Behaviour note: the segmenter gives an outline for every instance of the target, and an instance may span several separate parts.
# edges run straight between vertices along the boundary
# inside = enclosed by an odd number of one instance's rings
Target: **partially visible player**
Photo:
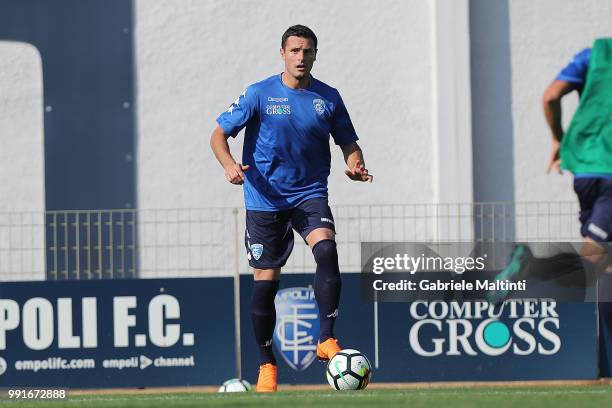
[[[579,255],[567,250],[545,258],[535,258],[527,245],[517,245],[508,266],[495,278],[501,280],[518,280],[528,276],[546,280],[558,278],[560,273],[583,275],[573,277],[575,283],[588,285],[603,271],[610,268],[609,244],[612,240],[612,38],[597,39],[592,48],[587,48],[578,53],[545,90],[543,98],[544,116],[553,136],[552,149],[547,168],[548,173],[553,170],[561,174],[563,168],[574,174],[574,189],[580,204],[581,235],[585,238]],[[567,131],[563,131],[561,98],[576,90],[580,95],[580,102]],[[488,299],[497,303],[509,294],[502,292],[491,292]]]
[[[319,359],[326,362],[341,350],[334,333],[334,324],[337,316],[341,284],[336,245],[334,220],[328,202],[327,179],[330,173],[331,159],[329,136],[341,147],[348,169],[344,172],[352,180],[364,182],[373,180],[366,168],[357,136],[341,97],[337,90],[314,78],[310,73],[317,56],[317,37],[308,27],[297,25],[289,28],[282,36],[280,54],[285,66],[283,72],[249,86],[228,109],[217,118],[218,125],[211,135],[211,148],[224,169],[227,180],[233,184],[243,184],[246,213],[245,245],[250,266],[254,268],[254,282],[251,308],[253,326],[260,353],[260,363],[257,392],[269,392],[277,390],[277,369],[272,347],[272,340],[276,319],[274,300],[279,286],[280,273],[293,248],[293,228],[297,231],[310,247],[317,265],[314,282],[315,297],[319,307],[320,335],[316,352]],[[246,126],[242,163],[238,163],[231,155],[227,139],[234,136]]]

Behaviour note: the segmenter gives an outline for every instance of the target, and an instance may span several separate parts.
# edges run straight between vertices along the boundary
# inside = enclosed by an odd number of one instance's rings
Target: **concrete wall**
[[[540,99],[544,88],[577,51],[591,44],[595,37],[611,35],[612,3],[602,0],[579,2],[571,0],[470,0],[469,5],[469,48],[444,46],[463,32],[445,26],[459,18],[469,2],[453,2],[455,19],[448,19],[447,0],[411,0],[311,2],[305,11],[301,2],[286,0],[273,2],[263,1],[136,0],[134,4],[136,60],[138,141],[137,162],[139,208],[241,206],[242,190],[226,183],[207,143],[216,118],[247,85],[283,69],[278,52],[280,35],[289,24],[302,23],[311,26],[321,39],[314,75],[341,90],[359,134],[369,167],[376,178],[372,185],[353,184],[344,177],[340,150],[333,145],[334,161],[330,184],[332,203],[340,204],[401,203],[467,201],[460,193],[445,197],[445,175],[454,174],[459,160],[447,163],[444,134],[450,133],[445,119],[464,125],[452,117],[460,104],[471,103],[474,201],[497,201],[573,200],[570,174],[562,177],[544,174],[551,138],[542,116]],[[32,158],[32,149],[41,154],[42,103],[31,104],[39,120],[19,122],[33,116],[21,107],[30,91],[42,85],[37,81],[20,81],[15,75],[25,75],[30,70],[13,70],[21,54],[12,48],[3,50],[3,63],[9,67],[0,71],[3,87],[2,134],[12,140],[2,151],[14,160],[0,172],[3,190],[0,209],[42,209],[40,172],[44,160]],[[461,60],[468,51],[471,56],[469,62],[471,94],[448,105],[444,89],[436,88],[451,74],[455,85],[463,85],[450,64]],[[576,95],[567,98],[564,122],[568,122],[578,101]],[[8,137],[38,126],[34,139]],[[241,137],[231,143],[233,152],[240,157]],[[42,75],[38,68],[31,68],[40,82]],[[460,171],[469,175],[469,167]]]
[[[37,49],[30,44],[10,41],[0,41],[0,138],[2,145],[0,152],[0,161],[2,165],[0,173],[0,212],[13,211],[41,211],[45,210],[44,181],[43,114],[43,83],[41,58]]]
[[[611,36],[612,2],[601,0],[578,2],[571,0],[458,0],[310,1],[307,6],[298,1],[141,0],[113,2],[115,12],[103,15],[93,11],[103,3],[63,1],[65,8],[81,18],[68,19],[60,8],[43,1],[30,0],[22,2],[0,1],[1,39],[25,41],[0,44],[0,132],[3,142],[0,182],[0,211],[45,209],[44,167],[52,162],[43,157],[43,115],[46,119],[46,146],[63,154],[53,156],[53,183],[46,188],[60,198],[46,209],[111,207],[166,208],[242,207],[242,190],[228,184],[207,143],[217,116],[250,84],[284,69],[278,52],[281,33],[291,24],[307,24],[319,35],[319,52],[313,75],[340,89],[361,139],[374,184],[351,183],[344,175],[340,149],[334,146],[330,187],[332,204],[431,203],[482,201],[573,201],[570,176],[545,175],[551,139],[542,115],[541,92],[576,52],[591,44],[596,37]],[[113,89],[77,63],[85,55],[99,74],[114,69],[125,82],[113,81]],[[576,94],[566,99],[564,123],[568,122],[577,104]],[[72,95],[89,96],[110,109],[97,109]],[[73,140],[80,140],[91,155],[72,154]],[[62,109],[56,98],[66,98],[85,111]],[[239,136],[230,146],[239,159],[243,140]],[[103,98],[80,82],[85,79],[97,84]],[[130,100],[133,63],[135,76],[135,101]],[[138,133],[136,156],[132,156],[132,132]],[[65,180],[87,180],[88,189]],[[137,198],[133,192],[133,172],[137,172]],[[77,45],[66,58],[67,44]],[[131,58],[131,39],[135,48],[135,62]],[[518,225],[515,236],[526,236]],[[101,35],[85,38],[96,29]],[[121,48],[126,52],[103,54]],[[45,47],[62,52],[44,52]],[[39,54],[27,41],[42,50]]]
[[[551,136],[543,117],[541,98],[546,87],[577,52],[591,45],[595,37],[612,36],[612,2],[603,0],[583,1],[565,0],[494,0],[471,0],[472,87],[474,144],[474,184],[476,201],[555,201],[576,200],[571,187],[572,179],[570,173],[563,176],[545,174],[551,146]],[[564,124],[568,124],[577,105],[578,97],[575,93],[564,99]]]
[[[515,186],[517,201],[561,200],[568,199],[574,200],[571,184],[572,180],[570,173],[562,177],[554,175],[546,175],[545,170],[549,155],[551,137],[543,117],[541,103],[541,96],[545,88],[574,55],[584,48],[591,46],[595,38],[612,36],[612,2],[603,0],[580,2],[569,0],[547,0],[543,1],[511,0],[510,5],[511,30],[510,34],[512,74],[512,110],[515,124],[514,128]],[[577,105],[578,97],[575,93],[564,100],[564,122],[567,126]]]
[[[288,26],[298,23],[310,26],[319,38],[319,51],[313,75],[340,90],[361,140],[368,167],[376,178],[372,185],[354,183],[346,178],[340,150],[334,145],[330,191],[332,204],[352,204],[429,202],[433,200],[432,171],[430,51],[430,2],[420,0],[352,1],[309,1],[307,6],[299,1],[262,1],[136,0],[136,31],[139,138],[138,160],[139,166],[139,207],[144,208],[230,206],[242,206],[242,190],[228,184],[208,145],[216,118],[247,86],[284,69],[279,54],[281,35]],[[236,158],[241,158],[241,134],[230,146]]]
[[[44,212],[45,206],[44,173],[43,125],[43,85],[41,57],[37,49],[31,45],[24,42],[0,41],[0,139],[1,143],[0,156],[0,267],[1,280],[44,280]]]
[[[572,186],[572,174],[545,174],[550,154],[552,137],[544,119],[541,100],[544,90],[576,53],[592,44],[594,38],[612,35],[609,23],[612,19],[612,3],[603,0],[583,2],[568,0],[542,0],[538,1],[518,0],[471,0],[470,5],[470,21],[472,112],[474,180],[474,202],[551,202],[559,204],[521,204],[508,210],[511,221],[507,223],[505,233],[511,239],[535,239],[545,236],[561,240],[580,240],[578,227],[567,223],[568,216],[577,220],[578,206]],[[563,99],[563,124],[567,126],[577,106],[579,96],[575,92]]]

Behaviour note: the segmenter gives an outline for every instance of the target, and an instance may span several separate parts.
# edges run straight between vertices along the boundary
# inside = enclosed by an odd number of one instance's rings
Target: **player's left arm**
[[[373,177],[368,171],[365,166],[365,162],[362,151],[357,142],[358,138],[346,108],[339,93],[336,92],[336,102],[332,122],[332,127],[331,134],[337,146],[338,144],[342,150],[348,169],[344,172],[351,180],[365,182],[373,182]]]
[[[340,145],[344,156],[344,159],[348,167],[345,173],[350,179],[356,181],[369,182],[373,182],[373,175],[369,174],[369,171],[366,169],[362,151],[357,142],[353,142],[349,144]]]

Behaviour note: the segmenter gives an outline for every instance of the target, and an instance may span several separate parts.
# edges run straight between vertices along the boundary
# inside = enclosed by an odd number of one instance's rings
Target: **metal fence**
[[[244,249],[244,210],[236,208],[209,208],[205,209],[121,210],[23,212],[0,213],[0,281],[130,278],[225,276],[249,272]],[[578,205],[574,202],[534,202],[527,203],[415,204],[336,206],[332,207],[336,223],[340,267],[342,271],[356,272],[360,270],[360,244],[367,241],[462,242],[552,241],[558,242],[579,240]],[[296,233],[296,246],[283,272],[312,272],[315,266],[309,249]]]

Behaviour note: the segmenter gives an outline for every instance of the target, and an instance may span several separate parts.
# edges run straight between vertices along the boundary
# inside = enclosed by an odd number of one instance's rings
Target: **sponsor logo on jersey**
[[[291,114],[291,106],[289,105],[279,105],[275,104],[273,105],[266,105],[266,114],[271,115],[287,115]]]
[[[333,225],[335,225],[333,220],[329,219],[331,218],[322,217],[321,220],[321,222],[324,222],[329,223]]]
[[[323,115],[325,111],[325,101],[321,99],[314,99],[313,101],[313,105],[315,110],[318,115]]]
[[[245,97],[247,91],[245,88],[245,90],[230,106],[227,111],[228,113],[233,114],[233,111],[234,109],[239,107],[240,99]]]
[[[318,315],[318,307],[316,303],[313,288],[309,287],[295,287],[279,290],[275,299],[275,303],[277,314],[277,321],[274,333],[273,340],[276,348],[280,353],[284,361],[293,369],[297,371],[302,371],[309,367],[316,357],[316,345],[320,329]]]
[[[250,246],[251,252],[255,260],[259,260],[262,255],[263,251],[263,245],[261,244],[253,244],[251,245]]]
[[[588,231],[592,233],[596,236],[604,240],[608,239],[608,234],[606,231],[595,224],[591,222],[588,226]]]
[[[269,102],[288,102],[289,100],[288,98],[284,97],[277,98],[273,97],[268,97],[267,100]]]

